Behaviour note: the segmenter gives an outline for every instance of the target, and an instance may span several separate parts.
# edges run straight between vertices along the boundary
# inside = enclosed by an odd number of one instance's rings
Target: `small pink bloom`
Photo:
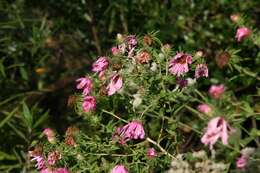
[[[201,77],[208,77],[208,68],[206,64],[199,64],[196,66],[195,73],[195,78],[197,78],[197,79]]]
[[[79,83],[77,84],[76,88],[79,89],[83,89],[83,93],[84,95],[88,95],[90,93],[93,86],[93,83],[91,79],[86,77],[83,77],[78,79],[75,81]]]
[[[114,136],[119,136],[119,142],[120,144],[124,144],[128,141],[132,139],[136,139],[134,140],[140,139],[144,139],[145,135],[144,129],[142,123],[139,121],[135,120],[122,127],[117,128]]]
[[[238,42],[242,41],[243,39],[251,35],[251,30],[249,28],[245,27],[240,27],[242,28],[238,28],[236,34],[235,38],[236,38]]]
[[[95,110],[96,106],[96,101],[95,97],[91,96],[85,96],[84,99],[83,103],[82,104],[82,105],[84,112],[87,112]]]
[[[150,158],[153,158],[157,156],[157,153],[155,149],[153,148],[149,148],[147,152],[147,156]]]
[[[225,90],[225,88],[223,84],[219,84],[221,85],[212,85],[209,90],[209,93],[213,98],[218,99],[221,97]]]
[[[108,68],[109,62],[107,58],[108,57],[100,57],[99,59],[92,64],[92,71],[95,72],[100,72],[106,70]]]
[[[202,104],[198,105],[197,109],[202,113],[208,114],[212,112],[212,108],[206,104]]]
[[[110,173],[128,173],[128,172],[127,168],[123,165],[116,165],[111,171]]]
[[[241,155],[241,158],[240,156],[236,162],[236,167],[239,169],[241,169],[245,167],[247,163],[248,158],[244,155]]]
[[[111,51],[114,56],[118,55],[120,52],[120,50],[115,46],[111,48]]]
[[[123,82],[122,78],[119,74],[115,74],[113,75],[112,75],[110,79],[110,83],[108,85],[106,89],[107,89],[109,97],[110,96],[112,95],[122,88]]]
[[[57,168],[55,171],[55,173],[69,173],[69,170],[65,168]]]
[[[39,156],[32,157],[34,158],[30,160],[32,161],[36,161],[35,167],[39,170],[46,168],[45,161],[43,157],[39,155]]]
[[[53,144],[56,142],[55,132],[53,130],[49,128],[45,128],[43,132],[46,136],[49,142]]]
[[[206,145],[209,145],[210,149],[213,149],[213,145],[216,143],[219,138],[221,138],[223,144],[226,145],[228,144],[228,133],[231,133],[233,130],[230,126],[224,119],[225,118],[220,117],[216,117],[209,121],[205,134],[202,136],[201,141],[203,143]]]
[[[192,56],[188,54],[180,53],[178,53],[170,60],[169,65],[169,70],[171,74],[172,72],[172,74],[177,76],[178,77],[188,72],[189,70],[188,64],[191,64],[192,62]]]

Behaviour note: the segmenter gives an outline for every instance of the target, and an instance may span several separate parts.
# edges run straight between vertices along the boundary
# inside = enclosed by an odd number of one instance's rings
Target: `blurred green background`
[[[47,126],[55,128],[60,134],[64,134],[64,129],[71,124],[77,124],[79,118],[67,104],[69,96],[75,92],[75,79],[89,72],[91,63],[98,56],[108,54],[118,33],[143,35],[155,31],[159,31],[158,36],[164,43],[168,43],[178,49],[192,52],[203,51],[211,70],[211,77],[221,79],[230,76],[235,76],[230,87],[235,89],[238,85],[242,87],[236,94],[253,93],[257,91],[259,81],[253,77],[258,75],[260,62],[259,46],[252,44],[248,41],[237,43],[235,39],[236,26],[230,19],[230,14],[241,14],[247,25],[256,30],[260,25],[260,0],[254,0],[129,0],[0,0],[0,135],[0,172],[29,172],[31,166],[26,154],[30,147],[42,138],[42,129]],[[251,76],[247,74],[243,75],[231,68],[221,69],[216,66],[215,59],[223,51],[231,52],[231,56],[245,57],[245,62],[240,63],[246,69],[250,69]],[[238,53],[233,51],[238,49],[243,49]]]

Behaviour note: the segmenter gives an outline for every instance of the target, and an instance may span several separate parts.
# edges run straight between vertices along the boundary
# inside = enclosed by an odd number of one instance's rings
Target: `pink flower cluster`
[[[204,135],[202,136],[201,141],[203,143],[206,145],[209,145],[210,149],[213,149],[213,145],[216,143],[219,138],[221,138],[223,144],[226,145],[228,144],[228,141],[229,133],[233,132],[233,130],[230,126],[225,120],[223,117],[216,117],[209,121],[209,122],[206,130]]]
[[[91,96],[89,96],[90,93],[93,87],[93,83],[91,79],[87,77],[82,77],[78,79],[75,81],[79,83],[77,84],[76,88],[79,89],[83,89],[83,96],[84,96],[82,105],[84,112],[88,112],[94,110],[95,110],[96,106],[96,102],[95,97]]]
[[[61,158],[60,154],[55,151],[48,154],[48,160],[46,163],[44,156],[43,157],[42,153],[34,153],[34,151],[29,151],[29,157],[32,157],[31,161],[35,161],[36,162],[35,166],[40,172],[41,173],[69,173],[69,170],[65,168],[60,168],[50,167],[53,166],[56,162],[57,160]]]
[[[191,55],[180,52],[181,53],[178,53],[170,60],[169,65],[169,72],[174,75],[178,77],[182,76],[188,72],[189,70],[189,64],[193,63],[192,62],[192,57]],[[197,64],[195,71],[195,78],[197,78],[197,79],[201,77],[208,77],[208,68],[206,64]]]
[[[142,123],[139,121],[135,120],[131,122],[122,127],[118,127],[116,130],[115,134],[113,135],[114,137],[117,136],[119,137],[119,142],[120,144],[124,144],[128,141],[134,139],[144,139],[145,135],[145,132]]]
[[[93,82],[90,78],[86,77],[82,77],[76,80],[77,84],[76,88],[79,89],[83,90],[83,96],[84,96],[82,105],[84,112],[88,112],[93,111],[96,109],[96,99],[94,96],[90,96],[91,91],[93,88]],[[105,79],[105,75],[109,65],[109,62],[107,57],[99,57],[92,65],[92,71],[98,73],[99,78],[101,81]],[[108,96],[109,95],[110,96],[114,94],[123,87],[123,80],[121,76],[119,74],[115,73],[110,76],[110,82],[106,88]]]

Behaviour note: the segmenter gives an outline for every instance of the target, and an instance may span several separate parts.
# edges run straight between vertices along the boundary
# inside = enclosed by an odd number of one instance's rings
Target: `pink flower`
[[[65,168],[57,168],[55,171],[55,173],[69,173],[69,170]]]
[[[242,41],[243,39],[251,35],[251,30],[249,28],[245,27],[240,27],[242,28],[238,28],[236,34],[235,38],[236,38],[238,42]]]
[[[110,173],[128,173],[128,172],[127,168],[123,165],[116,165],[111,171]]]
[[[83,98],[85,99],[84,100],[82,104],[82,105],[84,112],[87,112],[95,110],[96,106],[96,101],[95,97],[91,96],[87,96]]]
[[[110,82],[107,87],[106,89],[108,90],[108,95],[110,96],[112,95],[122,88],[123,82],[122,78],[119,74],[115,74],[110,77]]]
[[[36,161],[35,167],[39,170],[46,168],[45,161],[43,157],[39,155],[38,156],[34,156],[32,160],[31,158],[31,161]]]
[[[153,148],[149,148],[147,152],[147,156],[150,158],[153,158],[157,156],[157,153],[155,149]]]
[[[225,89],[224,85],[222,84],[218,85],[212,85],[209,90],[209,93],[213,98],[218,99],[221,97]]]
[[[83,93],[84,95],[88,95],[90,93],[93,86],[93,83],[91,79],[86,77],[83,77],[78,79],[75,81],[79,83],[77,84],[76,88],[79,89],[83,89]]]
[[[95,72],[100,72],[106,70],[108,68],[109,62],[107,58],[108,57],[100,57],[99,59],[95,61],[92,65],[92,71]]]
[[[202,113],[208,114],[212,112],[212,108],[206,104],[200,104],[200,106],[199,104],[197,108],[198,110],[199,111]]]
[[[45,128],[43,132],[46,136],[49,142],[53,144],[56,142],[55,132],[53,130],[49,128]]]
[[[120,52],[120,50],[115,46],[111,48],[111,51],[114,56],[118,55]]]
[[[144,129],[142,123],[139,121],[135,120],[122,127],[117,128],[114,136],[116,136],[118,135],[120,140],[119,141],[120,144],[124,144],[128,141],[132,139],[136,139],[134,140],[140,139],[144,139],[145,135]]]
[[[201,77],[208,77],[208,68],[206,64],[199,64],[196,66],[195,73],[195,78],[197,78],[197,79]]]
[[[183,74],[188,72],[189,70],[188,64],[191,64],[192,62],[192,56],[188,54],[180,53],[178,53],[170,60],[169,65],[169,69],[170,73],[179,77],[179,76],[183,75]]]
[[[233,130],[229,125],[224,119],[223,117],[216,117],[209,121],[205,134],[202,136],[201,141],[203,143],[206,145],[209,145],[210,149],[213,149],[213,145],[216,143],[219,138],[221,138],[223,144],[226,145],[228,144],[228,133],[232,132]]]
[[[40,170],[40,173],[55,173],[55,170],[47,168],[43,168],[45,169]]]
[[[241,155],[241,158],[240,156],[236,162],[236,167],[239,169],[241,169],[245,167],[247,163],[248,158],[244,155]]]
[[[46,168],[44,169],[43,169],[39,172],[42,173],[69,173],[69,171],[65,168],[58,168],[56,169]]]

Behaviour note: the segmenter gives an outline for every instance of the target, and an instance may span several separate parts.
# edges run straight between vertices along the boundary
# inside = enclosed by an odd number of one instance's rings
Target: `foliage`
[[[54,127],[61,136],[69,125],[76,125],[81,131],[77,138],[77,142],[81,145],[74,148],[66,146],[62,137],[58,139],[62,142],[52,145],[46,144],[46,155],[51,148],[61,148],[63,160],[57,165],[68,166],[72,170],[79,170],[83,172],[90,172],[96,169],[102,169],[108,172],[119,161],[130,167],[131,171],[151,170],[159,172],[170,168],[171,157],[160,150],[159,145],[172,155],[185,152],[201,149],[200,138],[207,123],[212,117],[223,115],[236,130],[236,135],[232,136],[228,148],[218,144],[216,158],[230,165],[230,170],[235,170],[235,161],[241,149],[247,146],[259,147],[258,121],[259,107],[259,68],[260,58],[259,47],[260,43],[259,22],[259,1],[255,0],[244,1],[240,0],[234,1],[223,0],[215,1],[175,0],[171,1],[139,0],[124,1],[62,0],[56,1],[4,0],[0,2],[0,33],[1,37],[0,82],[1,89],[0,100],[0,130],[2,135],[0,149],[0,172],[28,172],[33,169],[27,154],[42,138],[41,130],[45,127]],[[94,95],[97,99],[97,108],[95,113],[86,115],[82,110],[82,95],[78,94],[73,97],[69,97],[74,91],[74,82],[81,74],[90,73],[90,65],[97,55],[109,55],[112,64],[123,65],[121,73],[124,79],[124,88],[121,93],[109,97],[99,96],[100,82],[96,76],[91,74],[95,87]],[[192,86],[182,89],[176,89],[176,78],[166,74],[167,68],[167,61],[179,51],[183,51],[192,54],[196,63],[207,63],[209,68],[209,79],[200,79]],[[153,62],[157,63],[157,72],[150,72],[151,63],[143,65],[133,64],[124,56],[112,56],[109,49],[119,43],[114,38],[117,33],[131,34],[138,34],[138,47],[135,52],[146,50],[151,54]],[[120,146],[111,140],[111,136],[114,132],[116,126],[123,126],[125,122],[112,118],[113,114],[127,121],[134,119],[143,120],[147,136],[156,144],[147,139],[131,143],[129,148]],[[223,99],[217,101],[209,97],[207,93],[209,85],[223,83],[226,89]],[[252,30],[251,36],[239,43],[235,40],[236,28],[246,26]],[[206,103],[214,108],[214,113],[210,116],[199,113],[196,108],[199,103]],[[153,146],[160,153],[158,158],[150,159],[145,156],[149,146]],[[74,98],[76,98],[76,115],[70,107],[66,107],[68,98],[70,98],[70,103],[75,103]],[[152,38],[152,46],[143,45],[143,38],[146,35]],[[172,46],[171,51],[167,53],[160,50],[166,43]],[[141,97],[143,103],[136,108],[132,104]],[[229,17],[234,14],[238,15],[239,20],[233,22]],[[194,64],[192,66],[188,76],[193,79]],[[118,157],[117,153],[130,153],[130,156]],[[129,73],[131,65],[138,67],[136,71]],[[75,158],[75,153],[81,153],[85,159],[81,160],[81,155]],[[199,57],[198,51],[202,51],[204,57]],[[114,71],[110,65],[110,72]],[[174,88],[179,91],[173,93]]]

